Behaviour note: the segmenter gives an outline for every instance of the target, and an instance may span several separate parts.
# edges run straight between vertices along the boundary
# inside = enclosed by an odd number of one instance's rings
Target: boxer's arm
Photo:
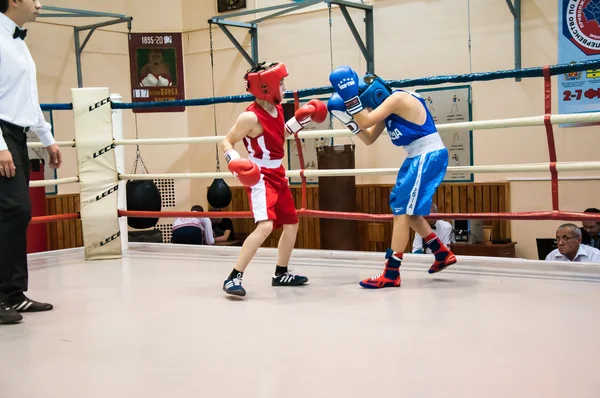
[[[364,110],[354,115],[353,114],[355,121],[361,129],[365,129],[371,127],[384,120],[393,113],[408,120],[415,122],[411,119],[419,119],[425,112],[419,101],[410,94],[406,92],[395,92],[385,100],[382,104],[372,111]]]
[[[234,145],[245,137],[252,133],[256,126],[259,124],[257,116],[251,112],[243,112],[238,118],[230,131],[226,136],[221,143],[221,149],[223,150],[228,166],[229,171],[245,186],[251,187],[257,184],[260,179],[260,167],[248,159],[240,157],[239,153],[234,149]]]
[[[356,134],[357,136],[364,144],[369,145],[373,144],[379,137],[385,128],[385,122],[381,121],[374,126],[365,130],[361,130],[360,132]]]
[[[355,120],[355,121],[362,130],[372,127],[383,121],[394,112],[395,114],[403,101],[401,93],[395,93],[390,96],[379,106],[375,109],[371,111],[364,109],[360,112],[353,115]]]
[[[251,133],[255,128],[259,122],[257,116],[252,112],[242,112],[238,117],[234,125],[225,137],[221,143],[220,146],[224,153],[233,148],[235,144]]]

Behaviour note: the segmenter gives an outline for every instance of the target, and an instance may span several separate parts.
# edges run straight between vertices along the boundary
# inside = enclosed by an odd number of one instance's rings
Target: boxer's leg
[[[421,181],[417,196],[416,195],[414,210],[410,217],[410,224],[413,229],[417,233],[423,238],[423,242],[431,249],[434,254],[435,258],[434,264],[429,269],[428,273],[436,273],[455,263],[456,259],[454,255],[440,240],[423,217],[430,214],[433,196],[445,176],[448,163],[448,153],[447,148],[422,155],[423,161],[421,172]]]
[[[391,247],[386,250],[384,271],[370,278],[365,279],[359,283],[362,287],[375,289],[389,287],[398,287],[401,285],[400,268],[403,254],[409,239],[409,219],[407,214],[410,208],[415,205],[410,201],[414,191],[414,187],[418,185],[419,157],[406,159],[398,173],[397,182],[390,195],[389,203],[394,216]]]
[[[296,242],[299,224],[297,214],[293,197],[289,188],[287,179],[283,173],[279,186],[280,190],[275,208],[277,223],[282,225],[283,231],[278,243],[278,256],[277,265],[272,280],[272,286],[297,286],[302,285],[308,282],[308,278],[304,276],[296,275],[289,272],[288,266],[291,255]]]
[[[277,202],[277,191],[273,186],[269,179],[263,174],[258,184],[252,187],[247,189],[251,208],[257,225],[255,229],[245,240],[236,263],[228,278],[224,282],[223,289],[226,293],[237,296],[245,296],[246,292],[242,285],[243,274],[252,259],[258,250],[273,230],[273,221],[275,217],[274,207]],[[264,174],[268,170],[263,170]]]

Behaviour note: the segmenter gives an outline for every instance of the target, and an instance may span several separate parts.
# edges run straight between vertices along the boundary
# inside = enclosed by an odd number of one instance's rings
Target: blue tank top
[[[405,146],[410,144],[420,138],[437,133],[437,130],[431,114],[429,110],[425,104],[425,100],[417,95],[409,93],[419,100],[426,112],[426,120],[423,125],[419,125],[406,120],[394,114],[392,114],[385,119],[385,126],[391,139],[393,144],[399,146]],[[394,90],[394,92],[404,92],[404,90]]]

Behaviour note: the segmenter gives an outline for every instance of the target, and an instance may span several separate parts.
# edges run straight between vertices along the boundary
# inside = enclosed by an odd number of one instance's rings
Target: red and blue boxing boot
[[[432,233],[425,238],[424,241],[431,250],[435,256],[435,260],[433,264],[428,271],[429,274],[433,274],[439,272],[443,270],[449,266],[457,262],[455,255],[440,241],[436,234],[432,232]]]
[[[365,287],[363,288],[378,289],[388,287],[398,287],[401,285],[400,268],[403,253],[399,252],[394,252],[390,249],[388,249],[385,256],[386,260],[384,270],[380,273],[372,277],[359,282],[360,286]]]

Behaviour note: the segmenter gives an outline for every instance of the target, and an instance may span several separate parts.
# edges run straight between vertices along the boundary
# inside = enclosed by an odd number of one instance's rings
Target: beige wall
[[[435,2],[408,2],[401,0],[371,1],[375,8],[375,26],[376,72],[387,79],[395,79],[469,72],[467,0],[447,0]],[[261,23],[259,27],[259,51],[261,59],[285,62],[290,72],[286,84],[289,89],[327,86],[331,66],[347,64],[364,73],[365,62],[339,10],[334,8],[331,27],[332,49],[330,54],[330,29],[326,7],[318,5],[297,13]],[[187,98],[211,97],[213,93],[207,20],[216,14],[216,0],[173,0],[166,9],[156,0],[135,1],[115,0],[109,2],[56,0],[51,5],[126,14],[134,17],[133,31],[184,31],[184,44]],[[32,25],[32,33],[27,40],[38,66],[41,102],[70,102],[70,88],[76,86],[72,28],[56,24],[81,24],[83,20],[46,19]],[[513,21],[505,2],[496,0],[471,0],[472,69],[477,72],[513,68]],[[84,85],[107,85],[130,102],[128,46],[125,25],[107,27],[95,34],[83,53]],[[510,80],[473,84],[473,115],[475,120],[506,118],[544,114],[542,79],[528,79],[518,83]],[[474,164],[500,164],[548,162],[544,128],[526,128],[474,132]],[[557,5],[547,0],[523,1],[523,67],[557,63]],[[190,107],[185,113],[138,115],[137,124],[140,138],[215,135],[215,124],[212,107]],[[216,166],[214,145],[142,147],[142,155],[151,172],[214,171]],[[215,96],[244,94],[242,75],[249,66],[216,26],[213,32]],[[596,127],[563,129],[556,127],[555,132],[559,161],[596,160],[599,140]],[[514,181],[511,185],[512,211],[547,210],[551,208],[549,181]],[[357,142],[357,167],[397,167],[404,158],[404,151],[394,147],[385,136],[369,148]],[[513,222],[512,231],[519,256],[536,258],[535,237],[551,237],[558,222]],[[562,209],[577,211],[599,204],[591,197],[600,192],[598,181],[565,181],[560,184]],[[178,208],[185,209],[192,203],[206,204],[206,187],[211,181],[177,182]],[[223,136],[247,104],[216,105],[216,132]],[[72,139],[73,127],[69,112],[56,112],[57,139]],[[546,178],[547,174],[479,174],[476,181],[493,181],[514,178]],[[60,176],[76,174],[74,150],[65,150],[67,160]],[[135,121],[131,111],[125,111],[125,137],[135,137]],[[233,33],[249,52],[250,40],[247,30],[232,28]],[[248,0],[249,8],[281,4],[283,0]],[[358,182],[391,183],[393,176],[359,178]],[[352,18],[363,34],[362,12],[351,11]],[[133,148],[128,149],[127,167],[131,167]],[[594,173],[573,173],[565,176],[598,175]],[[76,186],[65,186],[60,192],[76,190]],[[553,98],[553,112],[557,111],[556,93]],[[257,16],[251,15],[236,20],[247,21]],[[220,155],[222,170],[227,169]],[[156,18],[156,8],[162,11]]]

